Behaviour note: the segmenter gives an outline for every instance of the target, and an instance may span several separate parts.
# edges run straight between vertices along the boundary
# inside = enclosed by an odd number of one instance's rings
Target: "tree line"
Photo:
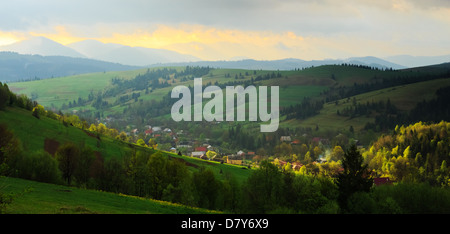
[[[448,78],[450,74],[450,70],[446,64],[431,66],[426,70],[416,70],[412,69],[404,70],[398,70],[386,69],[383,71],[377,72],[368,82],[360,83],[355,83],[349,86],[334,86],[324,92],[326,102],[331,102],[364,93],[372,91],[391,87],[420,82],[437,79]],[[334,74],[331,74],[332,79],[335,79]]]
[[[411,111],[404,113],[399,112],[395,111],[388,111],[382,112],[375,117],[375,121],[371,123],[367,123],[365,126],[366,130],[372,129],[378,131],[387,131],[393,129],[397,125],[404,125],[413,124],[420,121],[427,122],[432,122],[436,123],[442,120],[449,121],[450,111],[450,103],[447,101],[450,100],[450,86],[439,88],[435,93],[436,97],[430,100],[424,100],[416,104],[416,105]],[[395,109],[396,109],[394,105],[390,105]]]
[[[347,213],[446,213],[450,207],[450,190],[423,183],[412,183],[400,182],[396,185],[373,186],[370,164],[363,163],[368,157],[362,155],[354,145],[346,150],[342,158],[342,171],[334,176],[328,176],[301,174],[286,170],[282,170],[273,163],[266,160],[262,161],[258,169],[253,170],[246,180],[240,182],[231,174],[216,174],[210,169],[202,167],[191,170],[181,159],[166,155],[159,151],[147,150],[134,150],[120,158],[115,157],[105,160],[88,147],[67,143],[59,147],[54,156],[42,151],[27,153],[23,152],[17,139],[4,125],[0,125],[0,130],[2,139],[0,159],[2,175],[14,176],[43,182],[68,185],[139,196],[168,201],[182,204],[234,213],[281,213],[285,214],[304,213],[324,213],[328,214]]]

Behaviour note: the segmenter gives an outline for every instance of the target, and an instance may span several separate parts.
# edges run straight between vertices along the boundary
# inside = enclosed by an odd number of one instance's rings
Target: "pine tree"
[[[367,165],[363,165],[363,158],[360,152],[357,150],[356,145],[352,145],[347,151],[344,156],[342,160],[342,164],[344,171],[338,176],[337,183],[339,191],[338,201],[340,206],[344,211],[347,210],[347,201],[349,197],[353,194],[357,192],[369,192],[371,187],[372,187],[373,181],[369,174],[367,167]]]

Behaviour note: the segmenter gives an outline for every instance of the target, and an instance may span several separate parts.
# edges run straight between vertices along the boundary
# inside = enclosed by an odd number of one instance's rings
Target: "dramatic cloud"
[[[4,1],[0,9],[0,44],[5,44],[22,39],[27,36],[45,36],[61,43],[66,44],[86,39],[96,39],[103,42],[118,43],[134,46],[171,49],[190,54],[206,59],[226,59],[236,56],[244,56],[259,59],[268,59],[290,57],[313,59],[371,55],[384,56],[399,54],[426,55],[450,54],[450,1],[444,0],[423,1],[419,0],[353,0],[349,1],[329,0],[308,0],[304,1],[290,0],[248,0],[244,1],[232,0],[225,1],[195,0],[190,1],[178,0],[154,1],[131,0],[77,1],[45,0],[38,1],[24,0]]]

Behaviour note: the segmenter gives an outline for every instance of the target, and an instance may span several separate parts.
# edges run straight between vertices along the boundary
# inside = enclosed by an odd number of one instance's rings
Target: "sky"
[[[43,36],[65,45],[88,39],[94,39],[102,42],[171,50],[192,55],[204,60],[226,60],[236,58],[249,58],[261,60],[296,58],[307,60],[334,59],[363,56],[371,56],[384,57],[405,54],[416,56],[450,55],[450,0],[258,0],[167,0],[161,1],[143,0],[15,0],[0,2],[0,45],[5,45],[36,36]]]

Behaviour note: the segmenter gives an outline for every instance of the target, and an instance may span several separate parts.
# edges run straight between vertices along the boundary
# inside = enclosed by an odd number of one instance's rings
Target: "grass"
[[[13,202],[5,207],[4,213],[11,214],[194,214],[217,213],[218,212],[161,201],[120,194],[91,190],[37,182],[15,178],[7,177],[0,177],[0,188],[3,193],[8,194],[13,194]]]
[[[314,97],[319,96],[321,92],[327,89],[327,87],[325,86],[319,86],[305,85],[303,86],[283,86],[279,88],[280,96],[279,101],[280,99],[280,106],[283,107],[298,104],[306,97]]]
[[[176,154],[165,152],[173,157],[181,158],[185,161],[198,167],[204,167],[212,170],[218,179],[224,179],[227,174],[232,175],[238,182],[242,184],[251,174],[254,169],[250,169],[244,166],[238,165],[227,164],[225,163],[221,164],[220,162],[200,159],[188,156],[180,156]],[[193,171],[196,170],[192,167],[189,168]]]
[[[80,129],[72,126],[64,126],[61,122],[41,116],[40,120],[32,116],[30,111],[18,108],[12,108],[8,107],[5,111],[0,111],[0,123],[5,123],[8,127],[21,142],[25,152],[34,152],[44,149],[44,143],[46,138],[55,140],[62,144],[66,142],[72,142],[78,145],[83,145],[91,147],[95,151],[99,151],[106,161],[113,157],[120,158],[128,154],[132,153],[133,149],[130,144],[110,138],[111,137],[101,136],[101,142],[95,138],[88,135]],[[181,156],[185,161],[193,164],[196,166],[189,169],[194,169],[203,166],[212,170],[218,177],[223,179],[223,175],[230,173],[234,175],[238,181],[244,181],[249,175],[251,170],[246,169],[242,169],[243,167],[198,159],[187,156]],[[132,145],[135,149],[139,150],[148,151],[148,153],[153,153],[153,149]],[[174,157],[180,157],[178,155],[163,151],[165,155],[170,155]]]
[[[388,98],[400,111],[408,111],[415,107],[415,105],[423,100],[429,100],[434,97],[437,89],[450,85],[450,79],[438,79],[429,81],[422,82],[388,88],[374,91],[354,96],[356,99],[357,103],[365,104],[372,101],[377,102],[381,100],[386,102]],[[331,129],[339,131],[348,131],[351,125],[357,131],[361,130],[367,122],[371,122],[374,120],[374,116],[362,116],[351,118],[337,115],[337,110],[341,110],[352,105],[353,96],[350,100],[344,99],[339,100],[338,105],[333,102],[329,103],[325,103],[323,108],[318,115],[309,118],[304,120],[292,120],[284,121],[280,124],[281,126],[300,127],[309,127],[314,129],[317,124],[321,130],[327,130]]]
[[[145,73],[147,69],[138,69],[140,70],[112,72],[98,73],[93,73],[47,79],[25,82],[20,82],[8,84],[10,88],[13,92],[26,95],[29,97],[35,96],[32,94],[37,94],[37,100],[42,106],[50,107],[52,104],[56,107],[60,107],[64,103],[78,99],[78,97],[82,97],[86,99],[91,91],[95,94],[110,85],[111,79],[116,78],[123,78],[127,79],[134,78],[136,75]]]
[[[140,69],[138,70],[117,72],[95,73],[85,74],[47,79],[25,82],[9,83],[8,85],[13,92],[20,94],[24,94],[30,97],[34,97],[39,103],[47,108],[52,107],[60,108],[63,103],[69,104],[67,102],[77,101],[79,97],[86,99],[91,91],[95,94],[104,91],[107,87],[111,85],[111,79],[118,78],[130,79],[136,77],[136,75],[145,73],[147,69]],[[237,81],[243,81],[250,80],[260,75],[262,76],[276,71],[271,71],[235,69],[213,69],[209,74],[202,76],[204,85],[208,83],[214,84],[216,82],[223,83]],[[150,94],[146,94],[142,91],[139,99],[146,100],[159,100],[170,92],[174,86],[179,85],[192,86],[192,80],[182,82],[178,79],[172,86],[153,90]],[[125,94],[130,94],[137,91],[130,90],[114,97],[106,98],[109,103],[114,103],[117,98]],[[280,71],[283,77],[288,76],[296,77],[297,72],[291,71]],[[107,113],[116,111],[121,112],[124,108],[116,106],[105,112]],[[83,109],[85,110],[92,109],[91,105],[74,108],[75,109]],[[276,83],[282,80],[278,78],[276,79],[271,79],[271,81]],[[263,81],[259,85],[266,85],[267,81]],[[312,84],[316,84],[316,82],[311,83],[304,83],[303,85]],[[240,78],[236,80],[235,77],[236,75]],[[180,66],[178,70],[182,69]]]
[[[108,137],[102,136],[100,141],[93,137],[91,137],[81,130],[72,126],[65,126],[60,122],[43,116],[39,119],[32,116],[30,111],[18,108],[8,108],[4,111],[0,111],[0,123],[6,123],[8,127],[20,140],[25,151],[35,151],[44,149],[44,143],[46,138],[58,141],[61,145],[67,142],[72,142],[79,145],[85,145],[91,147],[93,150],[101,152],[104,158],[115,157],[120,157],[124,154],[129,151],[126,144]]]

